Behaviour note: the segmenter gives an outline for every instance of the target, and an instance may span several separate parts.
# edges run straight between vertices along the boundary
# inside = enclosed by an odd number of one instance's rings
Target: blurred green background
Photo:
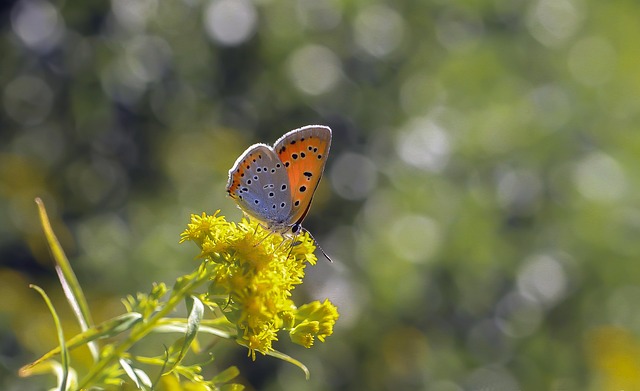
[[[293,366],[262,355],[252,364],[240,346],[218,351],[216,365],[239,365],[249,390],[640,390],[640,106],[640,2],[633,0],[424,0],[402,1],[312,0],[154,0],[70,1],[21,0],[1,2],[0,15],[0,389],[47,389],[54,378],[17,379],[17,368],[56,345],[53,322],[40,298],[26,286],[34,282],[45,288],[65,317],[69,333],[75,326],[59,287],[37,218],[34,197],[42,197],[99,322],[124,311],[119,298],[191,271],[197,265],[195,245],[177,243],[191,213],[222,211],[231,221],[242,216],[224,190],[228,171],[238,155],[254,142],[272,143],[285,132],[306,124],[324,124],[333,128],[333,144],[325,175],[305,224],[336,262],[309,267],[306,284],[298,290],[299,300],[331,298],[342,313],[333,336],[309,350],[284,343],[275,346],[305,363],[311,370],[310,382]]]

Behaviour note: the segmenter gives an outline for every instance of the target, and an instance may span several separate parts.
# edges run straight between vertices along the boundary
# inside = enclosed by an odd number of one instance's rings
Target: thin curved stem
[[[183,286],[178,291],[174,291],[165,305],[157,312],[147,320],[139,323],[133,329],[128,338],[123,341],[108,355],[100,359],[91,369],[79,384],[79,389],[85,389],[91,386],[95,381],[103,370],[112,364],[136,343],[152,331],[159,321],[166,316],[180,303],[184,300],[185,296],[189,294],[196,288],[209,280],[205,267],[195,271],[196,277]]]

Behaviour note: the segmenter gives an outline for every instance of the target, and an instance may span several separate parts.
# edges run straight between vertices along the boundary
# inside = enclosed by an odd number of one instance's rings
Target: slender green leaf
[[[170,372],[183,360],[197,335],[200,324],[204,314],[204,305],[197,297],[191,296],[187,296],[185,299],[189,313],[187,321],[184,339],[181,350],[169,371]]]
[[[62,286],[65,295],[77,318],[82,331],[88,330],[93,324],[88,305],[84,294],[65,254],[52,228],[43,202],[40,198],[36,198],[36,202],[38,207],[41,222],[50,250],[55,262],[55,269]],[[99,352],[97,344],[91,343],[88,345],[95,362],[99,357]]]
[[[186,333],[188,328],[188,323],[181,323],[173,322],[171,323],[165,324],[154,328],[153,332],[164,333]],[[200,325],[197,332],[202,333],[211,334],[222,338],[229,339],[234,339],[236,335],[225,331],[208,326],[204,326]]]
[[[240,373],[239,369],[235,366],[231,366],[219,373],[211,379],[212,382],[217,383],[224,383],[228,382],[237,377]]]
[[[146,372],[142,371],[141,369],[133,368],[128,360],[120,359],[119,362],[121,366],[125,372],[129,377],[135,383],[137,388],[143,390],[152,389],[152,384],[150,379]]]
[[[24,371],[20,369],[19,374],[22,377],[26,377],[34,375],[53,374],[57,380],[57,384],[54,390],[59,390],[62,386],[62,382],[65,380],[64,377],[65,372],[60,362],[53,360],[48,360],[33,368]],[[67,373],[68,373],[66,380],[67,385],[67,389],[73,390],[77,389],[77,373],[73,368],[69,368]]]
[[[278,358],[282,360],[290,363],[300,368],[305,374],[305,378],[308,380],[310,377],[310,373],[307,367],[299,361],[283,353],[276,350],[274,350],[267,353],[266,354],[273,357]]]
[[[119,334],[129,329],[142,319],[142,315],[137,313],[128,313],[106,321],[84,332],[74,336],[65,343],[68,350],[72,350],[78,347],[100,338],[108,338]],[[22,367],[20,371],[27,371],[61,352],[60,347],[56,347],[35,361]]]
[[[60,320],[54,307],[46,293],[38,286],[31,284],[30,287],[36,290],[43,298],[53,318],[58,337],[58,341],[61,352],[61,358],[62,374],[59,387],[60,391],[67,391],[68,387],[67,381],[69,372],[69,354],[66,345]]]

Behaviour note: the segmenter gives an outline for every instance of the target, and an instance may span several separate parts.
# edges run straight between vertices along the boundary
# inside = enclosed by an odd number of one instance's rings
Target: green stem
[[[147,320],[140,323],[134,328],[128,338],[121,343],[108,355],[100,359],[91,369],[79,385],[79,389],[86,389],[90,387],[103,370],[113,363],[127,351],[137,342],[152,331],[159,321],[170,313],[186,296],[203,283],[210,280],[205,268],[196,271],[197,277],[178,290],[173,292],[173,294],[167,302],[165,306]]]

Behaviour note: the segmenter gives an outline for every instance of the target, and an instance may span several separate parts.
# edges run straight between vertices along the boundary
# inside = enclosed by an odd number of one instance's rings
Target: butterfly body
[[[290,233],[297,234],[301,228],[301,224],[309,210],[313,196],[322,175],[330,147],[332,134],[330,128],[318,125],[311,125],[290,131],[277,140],[273,147],[261,143],[250,146],[237,160],[229,172],[227,192],[236,202],[242,211],[257,220],[271,232],[283,234]]]

